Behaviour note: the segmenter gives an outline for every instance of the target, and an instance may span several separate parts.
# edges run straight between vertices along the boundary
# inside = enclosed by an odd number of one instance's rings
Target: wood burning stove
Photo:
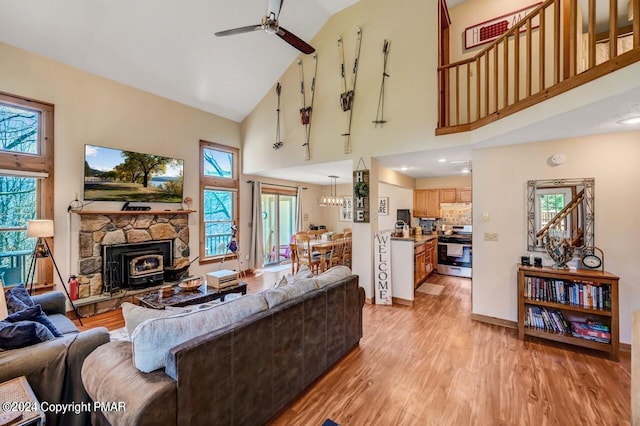
[[[144,288],[162,283],[164,278],[164,266],[173,264],[173,242],[169,240],[142,243],[109,245],[103,247],[103,287],[105,292],[111,292],[123,288]]]

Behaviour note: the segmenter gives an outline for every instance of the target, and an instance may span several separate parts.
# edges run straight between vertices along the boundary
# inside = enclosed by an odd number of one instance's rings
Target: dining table
[[[313,252],[320,252],[320,271],[323,272],[327,269],[327,255],[333,248],[333,241],[311,240],[310,243]],[[297,247],[295,242],[290,243],[291,252],[291,256],[292,274],[296,274],[297,253],[296,249]]]

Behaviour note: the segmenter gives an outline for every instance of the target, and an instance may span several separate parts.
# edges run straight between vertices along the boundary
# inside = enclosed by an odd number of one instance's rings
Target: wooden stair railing
[[[596,33],[596,0],[588,0],[587,24],[584,30],[581,18],[584,11],[578,10],[578,0],[546,0],[492,43],[471,58],[439,66],[439,115],[437,135],[469,131],[477,128],[524,109],[636,62],[640,61],[640,0],[629,0],[634,12],[631,24],[619,28],[617,0],[608,0],[608,32]],[[597,0],[601,10],[605,0]]]
[[[539,239],[548,234],[551,229],[559,227],[562,223],[566,221],[568,216],[581,206],[584,199],[584,189],[583,189],[573,197],[571,201],[568,203],[551,219],[536,233],[536,238]],[[574,246],[580,246],[584,231],[581,227],[571,227],[571,234],[570,238]],[[567,229],[566,222],[562,228]]]

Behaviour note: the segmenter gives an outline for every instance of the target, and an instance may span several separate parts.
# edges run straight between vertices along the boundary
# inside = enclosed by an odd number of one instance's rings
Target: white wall
[[[628,132],[513,146],[473,150],[473,199],[474,250],[473,267],[473,313],[513,321],[517,320],[516,266],[520,256],[526,254],[526,181],[534,179],[595,177],[595,244],[605,252],[605,269],[620,277],[620,342],[631,343],[631,312],[640,306],[640,270],[637,266],[637,257],[640,252],[640,225],[638,219],[640,200],[637,194],[640,187],[640,170],[637,165],[640,154],[640,132]],[[565,153],[569,159],[563,164],[552,168],[547,161],[554,153]],[[485,232],[498,233],[498,242],[483,241],[482,236]],[[544,264],[553,264],[546,254],[542,255]],[[491,218],[487,223],[482,220],[483,213],[488,213]]]
[[[64,278],[78,271],[78,237],[79,217],[67,214],[67,207],[76,194],[82,194],[83,178],[84,144],[91,144],[119,148],[183,159],[185,164],[184,179],[184,195],[193,197],[195,209],[199,204],[199,139],[240,148],[240,124],[79,70],[4,44],[0,42],[0,91],[55,104],[54,132],[55,144],[55,184],[54,207],[55,242],[54,249],[56,261]],[[193,213],[189,218],[191,259],[198,255],[198,215]],[[119,210],[123,203],[94,203],[85,208],[90,209]],[[210,270],[214,265],[200,267],[194,262],[191,272],[199,274]],[[178,205],[159,204],[159,209],[177,208]]]
[[[379,197],[388,197],[389,201],[388,216],[380,215],[378,217],[378,225],[380,230],[394,230],[395,224],[397,220],[397,209],[407,209],[412,210],[413,204],[413,189],[400,188],[395,186],[382,183],[379,183],[378,187],[379,193]],[[412,223],[409,225],[417,225],[418,220],[412,217]]]
[[[416,189],[444,189],[449,188],[468,187],[472,187],[472,179],[471,175],[466,175],[464,176],[453,176],[430,178],[424,178],[416,180]]]

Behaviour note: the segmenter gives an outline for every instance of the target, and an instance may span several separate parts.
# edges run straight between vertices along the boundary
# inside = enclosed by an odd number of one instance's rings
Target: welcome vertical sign
[[[374,258],[375,304],[392,305],[391,268],[391,231],[383,231],[376,233],[374,244],[375,243],[374,252],[375,260]]]

